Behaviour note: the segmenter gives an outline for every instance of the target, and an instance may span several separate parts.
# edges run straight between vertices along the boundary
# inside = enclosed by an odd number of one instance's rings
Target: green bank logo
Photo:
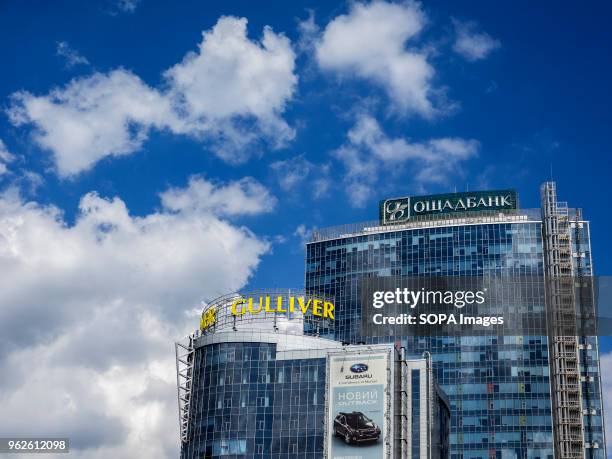
[[[384,200],[380,204],[380,219],[382,225],[398,224],[420,215],[430,215],[489,210],[508,210],[517,209],[517,195],[515,190],[496,190],[492,191],[471,192],[411,197],[403,197]]]
[[[402,198],[388,200],[384,202],[384,217],[385,223],[396,223],[408,220],[410,217],[410,197]]]

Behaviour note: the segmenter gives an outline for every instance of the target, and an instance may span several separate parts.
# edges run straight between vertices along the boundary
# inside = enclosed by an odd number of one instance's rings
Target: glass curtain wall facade
[[[276,343],[256,342],[230,342],[209,345],[196,349],[194,365],[194,378],[193,405],[190,425],[189,442],[182,444],[181,458],[229,458],[320,459],[323,455],[325,404],[325,357],[278,360]]]
[[[420,355],[424,351],[431,351],[435,379],[449,396],[451,407],[451,458],[456,459],[517,458],[552,459],[553,443],[547,339],[543,336],[533,336],[421,338],[409,337],[368,338],[360,335],[359,281],[365,277],[406,275],[417,276],[540,276],[544,275],[541,229],[541,221],[535,218],[526,218],[518,222],[435,226],[396,230],[387,227],[383,231],[318,240],[307,244],[305,289],[334,297],[336,305],[336,339],[350,342],[400,342],[411,354]],[[542,303],[532,306],[544,307]],[[537,215],[539,210],[528,215]]]
[[[430,366],[425,359],[403,360],[403,354],[389,345],[377,346],[344,346],[335,341],[312,337],[250,331],[238,331],[195,335],[191,371],[190,409],[188,415],[188,430],[181,447],[181,459],[232,458],[237,459],[319,459],[325,456],[326,442],[334,428],[327,417],[326,394],[330,383],[326,373],[330,358],[350,358],[367,361],[369,355],[392,351],[387,369],[398,385],[389,385],[390,404],[403,412],[402,416],[389,415],[387,432],[392,432],[391,437],[377,442],[390,441],[389,457],[403,457],[406,437],[400,427],[401,419],[412,420],[417,441],[412,443],[411,458],[448,459],[450,408],[445,394],[440,390],[431,376]],[[354,456],[359,454],[360,447],[352,445]],[[400,367],[408,377],[399,376]],[[401,399],[411,393],[409,402]],[[404,404],[407,410],[399,409]]]

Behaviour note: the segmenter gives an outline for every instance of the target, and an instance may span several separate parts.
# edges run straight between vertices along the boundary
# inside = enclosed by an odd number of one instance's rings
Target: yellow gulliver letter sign
[[[307,298],[303,296],[290,296],[287,298],[281,295],[275,297],[267,296],[259,296],[257,301],[252,297],[235,299],[231,307],[232,315],[236,316],[240,316],[246,313],[254,314],[258,314],[262,312],[269,313],[292,313],[296,311],[301,311],[304,315],[310,310],[313,316],[328,318],[334,321],[334,307],[333,303],[319,299],[313,298]]]

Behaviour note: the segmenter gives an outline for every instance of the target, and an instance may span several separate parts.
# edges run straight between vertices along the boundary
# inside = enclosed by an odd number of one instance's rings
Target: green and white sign
[[[509,189],[505,190],[481,191],[434,195],[401,197],[384,200],[380,204],[380,225],[389,225],[405,222],[417,216],[479,211],[496,211],[513,210],[518,208],[518,198],[515,190]]]

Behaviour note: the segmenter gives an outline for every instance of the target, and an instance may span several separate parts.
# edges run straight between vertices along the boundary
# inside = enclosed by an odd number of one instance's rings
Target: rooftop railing
[[[408,221],[395,224],[381,225],[379,219],[366,222],[348,224],[324,228],[313,229],[309,243],[318,242],[327,240],[385,232],[392,232],[409,229],[437,226],[450,226],[485,223],[497,223],[529,221],[541,221],[541,211],[538,207],[533,209],[524,209],[500,211],[492,211],[464,212],[448,214],[414,216]]]

